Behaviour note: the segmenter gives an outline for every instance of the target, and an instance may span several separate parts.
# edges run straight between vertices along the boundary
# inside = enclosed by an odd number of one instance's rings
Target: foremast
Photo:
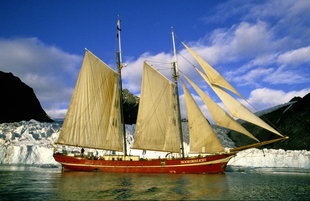
[[[172,77],[174,81],[175,85],[176,102],[177,104],[178,119],[177,120],[179,124],[179,131],[181,144],[181,153],[183,158],[185,158],[184,148],[183,141],[184,143],[183,139],[182,124],[181,119],[180,104],[179,97],[178,82],[179,76],[177,62],[176,48],[175,44],[174,31],[172,26],[171,31],[172,36],[173,54],[173,60],[172,64],[173,68],[173,73]]]
[[[121,71],[123,67],[122,60],[121,41],[121,32],[120,19],[118,16],[117,25],[117,40],[118,44],[117,55],[117,67],[119,75],[119,96],[121,115],[121,123],[123,127],[123,146],[124,152],[123,150],[124,156],[127,156],[127,150],[126,135],[125,124],[124,120],[123,103],[122,83],[122,78]]]

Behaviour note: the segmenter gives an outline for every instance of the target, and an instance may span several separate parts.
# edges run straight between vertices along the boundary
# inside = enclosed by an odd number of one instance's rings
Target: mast
[[[122,61],[122,57],[121,52],[122,54],[121,47],[121,30],[120,23],[120,19],[118,16],[117,25],[117,36],[118,42],[117,59],[117,65],[119,76],[119,96],[121,115],[121,123],[123,126],[123,141],[124,147],[123,145],[124,151],[124,156],[127,156],[127,150],[126,137],[125,124],[124,119],[123,104],[123,100],[122,85],[122,81],[121,70],[123,67]]]
[[[178,117],[177,121],[179,122],[179,131],[181,143],[181,153],[183,158],[185,158],[184,148],[183,141],[182,124],[181,120],[180,103],[179,98],[178,81],[179,76],[178,71],[177,60],[176,49],[175,45],[174,32],[173,27],[171,27],[172,41],[173,47],[173,51],[174,57],[172,65],[173,65],[173,73],[172,78],[174,79],[175,87],[176,101],[177,103]]]

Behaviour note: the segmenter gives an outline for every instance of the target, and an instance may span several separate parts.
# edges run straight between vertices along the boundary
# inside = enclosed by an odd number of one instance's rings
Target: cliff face
[[[29,120],[34,119],[41,122],[51,122],[54,120],[51,120],[42,108],[39,101],[38,101],[32,88],[31,88],[24,83],[17,77],[10,73],[0,72],[0,90],[1,94],[0,99],[0,123],[9,122],[16,122],[24,120],[28,121]]]
[[[298,97],[293,98],[289,103],[285,104],[274,109],[269,112],[262,112],[265,114],[259,115],[262,119],[277,129],[283,134],[289,136],[289,140],[284,140],[279,142],[264,146],[263,148],[267,148],[291,150],[310,150],[310,94],[308,94],[302,98]],[[262,141],[277,138],[278,136],[252,124],[243,122],[242,125],[260,140]],[[235,132],[231,131],[229,137],[235,142],[236,146],[242,146],[248,144],[254,143],[256,142]]]

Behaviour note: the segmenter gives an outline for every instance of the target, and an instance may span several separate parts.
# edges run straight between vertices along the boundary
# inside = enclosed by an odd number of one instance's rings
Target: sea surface
[[[310,174],[309,170],[279,169],[232,169],[224,174],[206,175],[184,174],[125,174],[90,172],[62,172],[60,168],[46,168],[18,166],[0,166],[0,200],[310,200]]]

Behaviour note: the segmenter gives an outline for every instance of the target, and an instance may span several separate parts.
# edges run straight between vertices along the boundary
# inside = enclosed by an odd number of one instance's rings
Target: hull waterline
[[[58,154],[54,154],[54,159],[58,162],[63,166],[64,170],[81,171],[94,171],[103,172],[126,173],[168,173],[173,174],[190,173],[203,174],[222,173],[224,172],[228,162],[235,154],[228,154],[209,156],[199,157],[184,159],[163,159],[147,160],[129,161],[107,160],[90,160],[85,158],[69,156]]]

